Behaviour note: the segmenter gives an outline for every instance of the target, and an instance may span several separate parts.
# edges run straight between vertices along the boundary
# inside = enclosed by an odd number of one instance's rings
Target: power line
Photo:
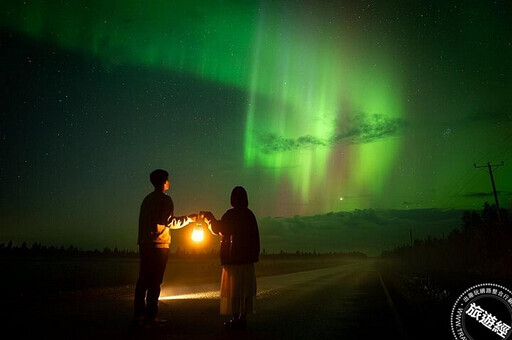
[[[475,168],[482,168],[487,167],[491,181],[492,186],[494,195],[495,203],[497,211],[499,221],[501,222],[500,206],[499,205],[498,197],[495,185],[493,173],[493,169],[502,166],[504,166],[504,162],[502,160],[501,164],[490,164],[490,162],[487,163],[487,165],[481,166],[477,166],[476,162],[474,165]]]
[[[472,168],[468,167],[465,172],[454,181],[450,187],[448,191],[454,193],[445,195],[442,200],[441,205],[450,208],[454,208],[457,197],[478,175],[478,174],[470,172]],[[497,139],[492,145],[487,152],[483,153],[478,159],[493,158],[493,155],[501,155],[507,151],[505,150],[510,150],[509,145],[509,140],[512,140],[512,134],[502,139]]]
[[[469,166],[466,171],[459,179],[456,185],[452,187],[457,190],[452,191],[453,194],[445,196],[446,197],[443,202],[443,204],[449,208],[454,208],[455,206],[455,201],[459,196],[464,189],[466,189],[467,185],[472,182],[476,178],[478,174],[474,173],[475,172],[471,173],[471,169]]]

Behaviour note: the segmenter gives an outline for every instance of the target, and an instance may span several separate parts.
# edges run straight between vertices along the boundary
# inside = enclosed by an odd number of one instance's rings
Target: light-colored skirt
[[[237,265],[226,265],[222,266],[220,293],[220,314],[223,315],[254,314],[255,312],[256,288],[256,281],[254,265],[252,262],[251,264]]]

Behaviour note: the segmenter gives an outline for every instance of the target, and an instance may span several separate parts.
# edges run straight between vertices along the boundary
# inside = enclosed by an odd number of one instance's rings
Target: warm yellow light
[[[199,299],[217,299],[221,296],[218,290],[216,291],[208,291],[196,293],[184,294],[179,295],[161,296],[160,295],[159,300],[178,300]]]
[[[199,242],[203,241],[204,237],[204,231],[202,227],[194,227],[192,234],[192,240],[195,242]]]

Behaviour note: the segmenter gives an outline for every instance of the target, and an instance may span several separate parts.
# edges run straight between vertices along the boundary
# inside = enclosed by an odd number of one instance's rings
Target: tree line
[[[67,256],[72,257],[89,256],[95,256],[99,257],[103,256],[108,257],[138,257],[138,252],[131,250],[121,250],[116,247],[112,248],[106,247],[101,250],[97,249],[91,250],[84,250],[73,245],[65,246],[50,246],[44,245],[38,242],[35,242],[29,247],[25,241],[20,245],[14,245],[12,241],[7,242],[9,243],[0,243],[0,256]]]
[[[36,242],[29,246],[26,241],[19,245],[14,245],[11,240],[7,243],[0,243],[0,257],[35,257],[39,256],[50,257],[97,257],[120,258],[138,258],[138,251],[106,247],[102,249],[86,250],[71,245],[67,246],[49,246]],[[345,252],[331,251],[329,252],[305,251],[296,250],[295,252],[289,252],[281,250],[277,252],[268,252],[262,248],[261,257],[312,257],[316,256],[329,257],[342,257],[362,259],[368,256],[361,252]],[[196,256],[203,257],[216,257],[220,254],[218,249],[202,249],[204,250],[190,249],[178,247],[170,253],[170,256],[176,258]]]
[[[453,229],[447,237],[443,238],[429,237],[423,240],[415,240],[412,245],[403,245],[382,253],[380,257],[398,260],[412,271],[418,272],[423,271],[431,274],[458,275],[462,277],[474,277],[507,279],[512,279],[512,248],[509,244],[512,240],[512,221],[509,211],[501,208],[499,216],[495,205],[491,205],[486,202],[481,211],[471,210],[464,211],[461,217],[461,222],[459,227]]]

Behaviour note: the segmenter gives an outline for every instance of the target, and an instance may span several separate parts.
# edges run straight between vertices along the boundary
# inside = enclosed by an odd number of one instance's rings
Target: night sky
[[[451,210],[480,209],[485,201],[494,202],[488,173],[472,164],[505,163],[494,174],[502,208],[512,208],[512,19],[510,1],[444,1],[203,1],[9,1],[0,3],[0,48],[2,89],[0,138],[1,144],[0,174],[1,198],[0,242],[42,242],[48,244],[72,244],[86,248],[118,247],[135,249],[139,206],[144,196],[152,190],[148,174],[157,167],[169,170],[175,211],[178,215],[210,210],[218,217],[229,208],[229,194],[236,184],[247,188],[251,210],[264,222],[262,240],[272,237],[264,232],[284,218],[348,214],[353,211]],[[322,223],[309,223],[307,229],[322,228]],[[272,239],[277,249],[287,241]]]

